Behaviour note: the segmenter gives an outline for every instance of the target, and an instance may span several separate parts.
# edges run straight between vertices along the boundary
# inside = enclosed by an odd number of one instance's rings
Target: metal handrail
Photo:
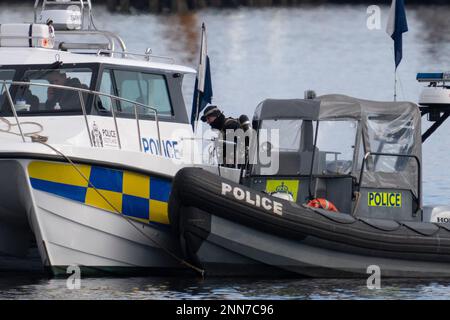
[[[48,39],[48,37],[38,36],[16,36],[0,35],[0,39],[21,39],[25,40],[36,39],[40,40],[41,39]]]
[[[150,58],[154,58],[164,60],[166,60],[173,64],[175,61],[174,59],[169,57],[163,56],[153,55],[149,53],[138,53],[126,51],[115,51],[107,49],[99,49],[95,55],[99,56],[103,53],[110,54],[118,53],[123,55],[122,56],[126,57],[127,55],[132,56],[144,57],[146,61],[150,61]]]
[[[92,94],[94,96],[104,96],[112,100],[111,110],[114,120],[118,139],[119,149],[121,149],[120,136],[114,110],[114,101],[122,101],[134,105],[135,118],[137,122],[138,135],[140,151],[142,151],[141,133],[139,123],[139,115],[137,111],[137,107],[141,107],[150,111],[154,114],[157,130],[159,150],[162,150],[159,120],[158,112],[157,108],[124,98],[101,92],[88,89],[72,87],[60,85],[42,83],[19,81],[15,81],[3,80],[1,93],[5,90],[11,110],[14,116],[24,143],[25,141],[25,136],[21,128],[19,118],[15,109],[13,101],[9,91],[6,86],[8,85],[13,86],[32,86],[32,85],[78,92],[78,94],[80,101],[81,110],[82,110],[89,138],[92,146],[94,145],[90,136],[90,130],[88,122],[86,109],[82,95],[82,93]]]
[[[362,162],[358,185],[357,186],[357,191],[360,192],[365,164],[369,156],[372,155],[384,156],[399,157],[413,158],[416,160],[418,168],[418,184],[417,188],[418,190],[417,201],[418,207],[420,210],[421,206],[420,204],[421,200],[421,166],[419,158],[415,155],[403,154],[389,153],[371,152],[367,152],[364,157]]]
[[[124,56],[126,52],[126,46],[123,40],[118,35],[113,33],[109,31],[99,30],[58,30],[54,32],[57,36],[58,34],[69,35],[99,35],[104,36],[109,42],[110,48],[113,52],[115,49],[114,39],[119,44],[122,51],[114,51],[121,54]]]

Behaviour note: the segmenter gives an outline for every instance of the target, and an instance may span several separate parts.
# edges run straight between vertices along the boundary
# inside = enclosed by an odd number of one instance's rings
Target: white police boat
[[[174,64],[172,59],[151,55],[150,51],[140,54],[129,52],[120,37],[110,32],[96,29],[92,17],[92,9],[90,0],[70,1],[35,1],[35,23],[0,24],[0,87],[0,187],[0,270],[18,270],[31,268],[49,270],[54,274],[65,273],[67,266],[80,266],[83,270],[96,272],[103,271],[129,274],[135,270],[153,274],[177,272],[188,270],[180,258],[178,241],[168,232],[169,224],[167,210],[172,178],[179,169],[185,166],[182,137],[189,139],[193,135],[182,94],[182,84],[185,74],[196,74],[192,68]]]

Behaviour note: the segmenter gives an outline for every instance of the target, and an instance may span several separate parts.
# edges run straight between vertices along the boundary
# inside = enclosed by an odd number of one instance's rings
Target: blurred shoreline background
[[[205,8],[229,8],[252,7],[260,8],[275,7],[293,7],[305,5],[311,5],[315,6],[319,5],[332,4],[337,5],[341,4],[346,5],[351,4],[360,5],[364,4],[369,5],[390,5],[392,0],[377,0],[379,1],[369,0],[92,0],[92,4],[105,4],[109,12],[117,12],[134,14],[138,12],[165,13],[183,13]],[[414,5],[450,5],[450,0],[405,0],[405,6]],[[11,3],[17,3],[17,1],[11,0],[0,0],[0,2]]]
[[[228,8],[251,7],[293,7],[307,4],[311,5],[336,4],[348,4],[387,5],[392,2],[389,0],[380,1],[360,0],[95,0],[99,3],[102,2],[106,3],[108,10],[114,12],[130,13],[134,10],[145,11],[155,13],[180,13],[205,8]],[[423,4],[450,5],[449,0],[406,0],[405,5],[418,4]]]

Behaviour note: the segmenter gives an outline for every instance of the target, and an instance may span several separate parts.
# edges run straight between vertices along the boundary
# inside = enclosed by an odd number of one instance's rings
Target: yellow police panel
[[[368,195],[368,206],[373,207],[401,207],[402,205],[402,195],[401,193],[391,192],[369,192]]]

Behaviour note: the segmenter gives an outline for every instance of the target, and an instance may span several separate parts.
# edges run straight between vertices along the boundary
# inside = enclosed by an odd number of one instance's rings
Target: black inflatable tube
[[[269,233],[295,240],[302,241],[307,237],[317,238],[322,245],[342,250],[378,256],[429,261],[450,262],[450,232],[445,228],[437,226],[433,235],[426,235],[406,224],[399,223],[399,227],[391,230],[384,230],[370,224],[365,221],[357,219],[350,223],[348,219],[343,223],[329,217],[332,213],[310,209],[291,202],[269,196],[222,178],[199,168],[184,168],[178,172],[174,179],[171,197],[169,204],[169,218],[174,228],[175,232],[179,232],[180,216],[183,212],[183,208],[194,207],[214,215]],[[221,195],[221,186],[222,182],[282,203],[284,208],[282,216],[273,214],[227,195]]]

